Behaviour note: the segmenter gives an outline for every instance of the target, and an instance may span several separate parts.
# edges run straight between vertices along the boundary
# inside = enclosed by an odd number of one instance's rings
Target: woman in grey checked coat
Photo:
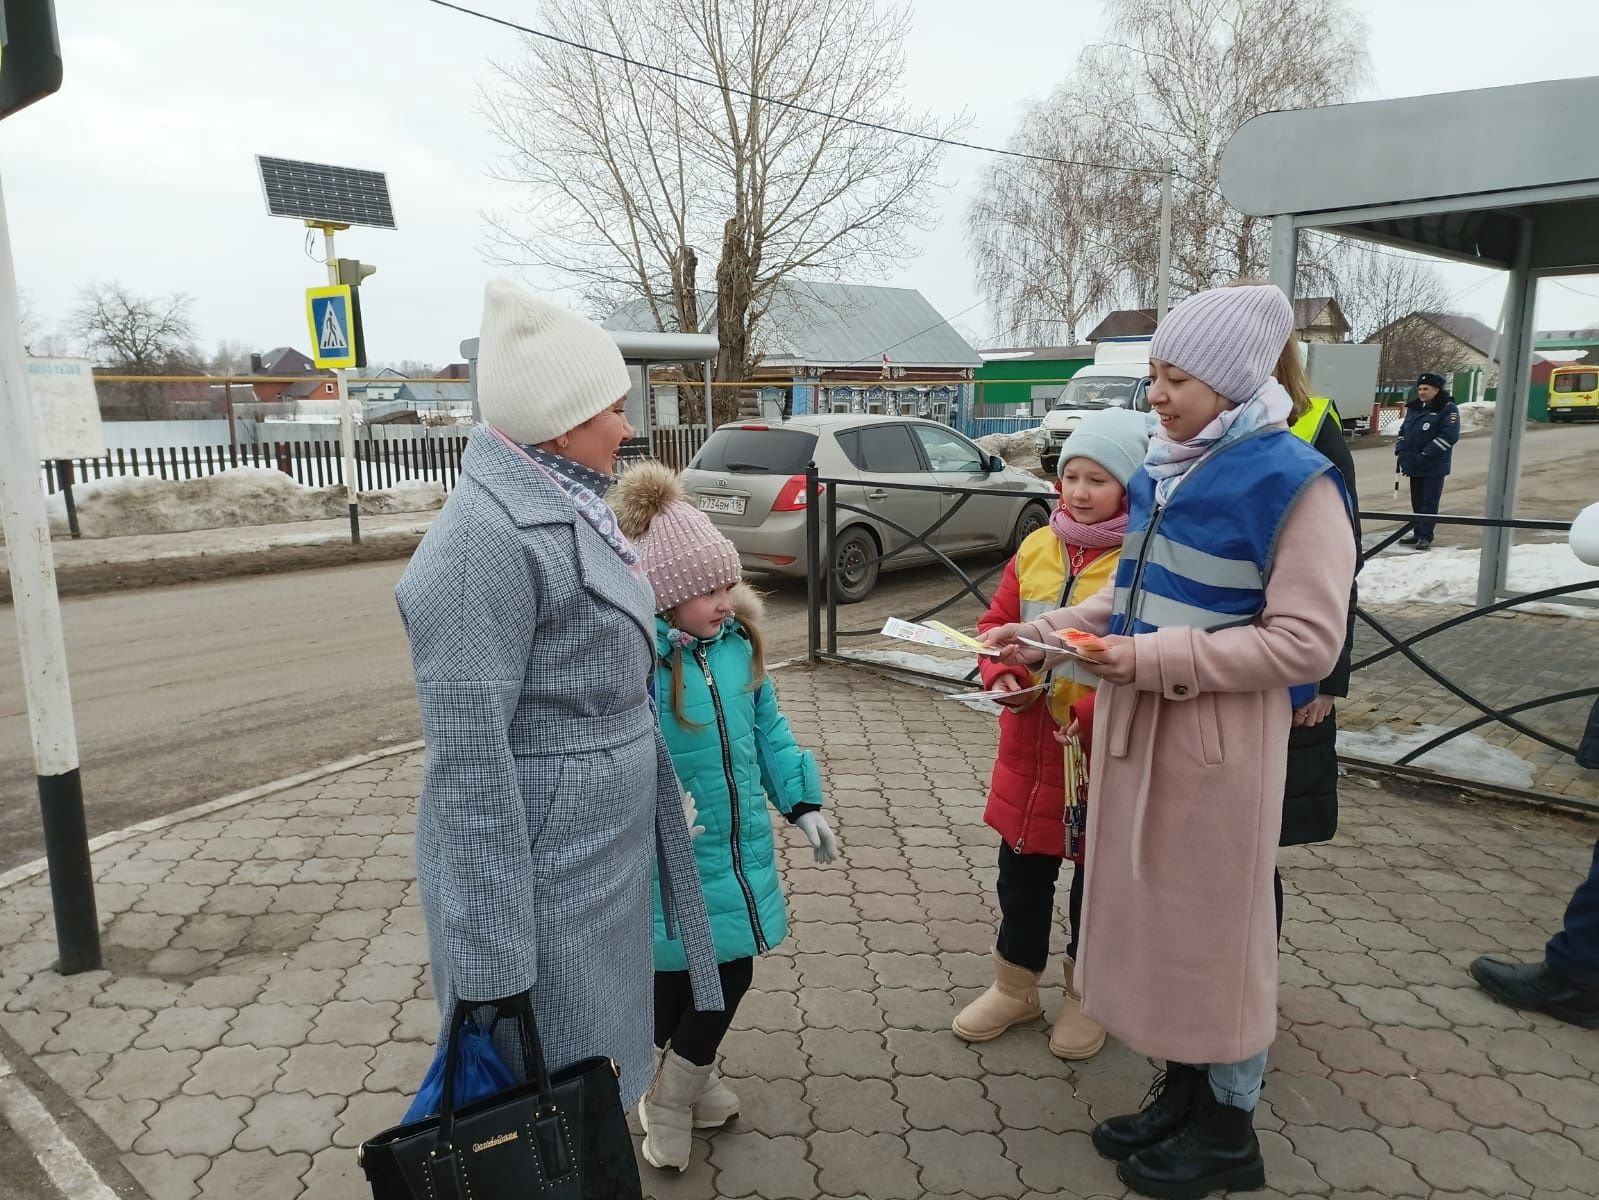
[[[652,868],[657,862],[691,966],[698,1006],[721,1007],[716,964],[680,791],[653,712],[654,608],[652,591],[602,499],[620,443],[633,434],[620,407],[631,382],[614,342],[598,327],[498,280],[487,287],[476,376],[482,423],[469,438],[458,485],[414,555],[396,593],[411,645],[427,758],[415,840],[435,989],[446,1018],[459,998],[484,1002],[530,992],[551,1069],[591,1055],[609,1056],[619,1065],[624,1104],[630,1107],[648,1086],[652,1062]],[[521,1069],[513,1034],[502,1024],[506,1062]]]

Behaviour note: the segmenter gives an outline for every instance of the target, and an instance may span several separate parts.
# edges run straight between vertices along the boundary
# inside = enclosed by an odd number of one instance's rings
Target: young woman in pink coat
[[[1270,374],[1294,322],[1287,297],[1275,286],[1221,288],[1188,298],[1161,323],[1153,340],[1150,400],[1160,422],[1143,467],[1129,480],[1130,527],[1114,584],[1077,606],[988,632],[985,641],[1007,647],[1006,660],[1033,663],[1046,656],[1016,641],[1017,635],[1054,645],[1068,627],[1102,636],[1105,648],[1080,651],[1101,684],[1094,718],[1088,861],[1078,976],[1084,1011],[1132,1049],[1167,1062],[1143,1111],[1105,1121],[1093,1133],[1099,1152],[1120,1162],[1120,1178],[1141,1195],[1180,1198],[1264,1186],[1264,1168],[1251,1122],[1276,1026],[1277,949],[1272,881],[1281,821],[1286,753],[1293,711],[1331,670],[1342,646],[1355,558],[1348,498],[1329,461],[1287,431],[1290,398]]]

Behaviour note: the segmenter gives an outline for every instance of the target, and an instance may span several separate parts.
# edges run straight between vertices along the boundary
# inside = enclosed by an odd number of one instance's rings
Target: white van
[[[1149,349],[1152,339],[1146,336],[1103,339],[1096,344],[1094,361],[1076,372],[1041,421],[1046,438],[1041,454],[1042,468],[1051,475],[1056,472],[1062,448],[1082,418],[1090,412],[1110,407],[1121,407],[1148,412]]]

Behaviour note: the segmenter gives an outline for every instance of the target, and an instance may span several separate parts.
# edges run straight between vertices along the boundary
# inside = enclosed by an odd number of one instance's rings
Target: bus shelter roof
[[[1294,227],[1317,229],[1501,270],[1516,266],[1524,234],[1531,234],[1527,270],[1547,274],[1599,270],[1599,139],[1595,135],[1595,114],[1599,114],[1599,76],[1262,114],[1244,124],[1226,147],[1219,172],[1224,198],[1245,214],[1262,217],[1292,216]]]

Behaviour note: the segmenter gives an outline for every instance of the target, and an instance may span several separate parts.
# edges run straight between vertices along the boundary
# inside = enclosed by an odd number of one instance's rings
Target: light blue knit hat
[[[1170,364],[1202,381],[1226,400],[1239,405],[1254,397],[1270,376],[1293,329],[1293,310],[1285,293],[1273,284],[1225,287],[1197,293],[1177,305],[1158,326],[1149,349],[1150,358]]]
[[[1125,488],[1131,475],[1144,461],[1155,420],[1152,415],[1117,407],[1090,412],[1080,421],[1060,452],[1059,470],[1063,475],[1067,463],[1073,458],[1087,458],[1102,466]]]

